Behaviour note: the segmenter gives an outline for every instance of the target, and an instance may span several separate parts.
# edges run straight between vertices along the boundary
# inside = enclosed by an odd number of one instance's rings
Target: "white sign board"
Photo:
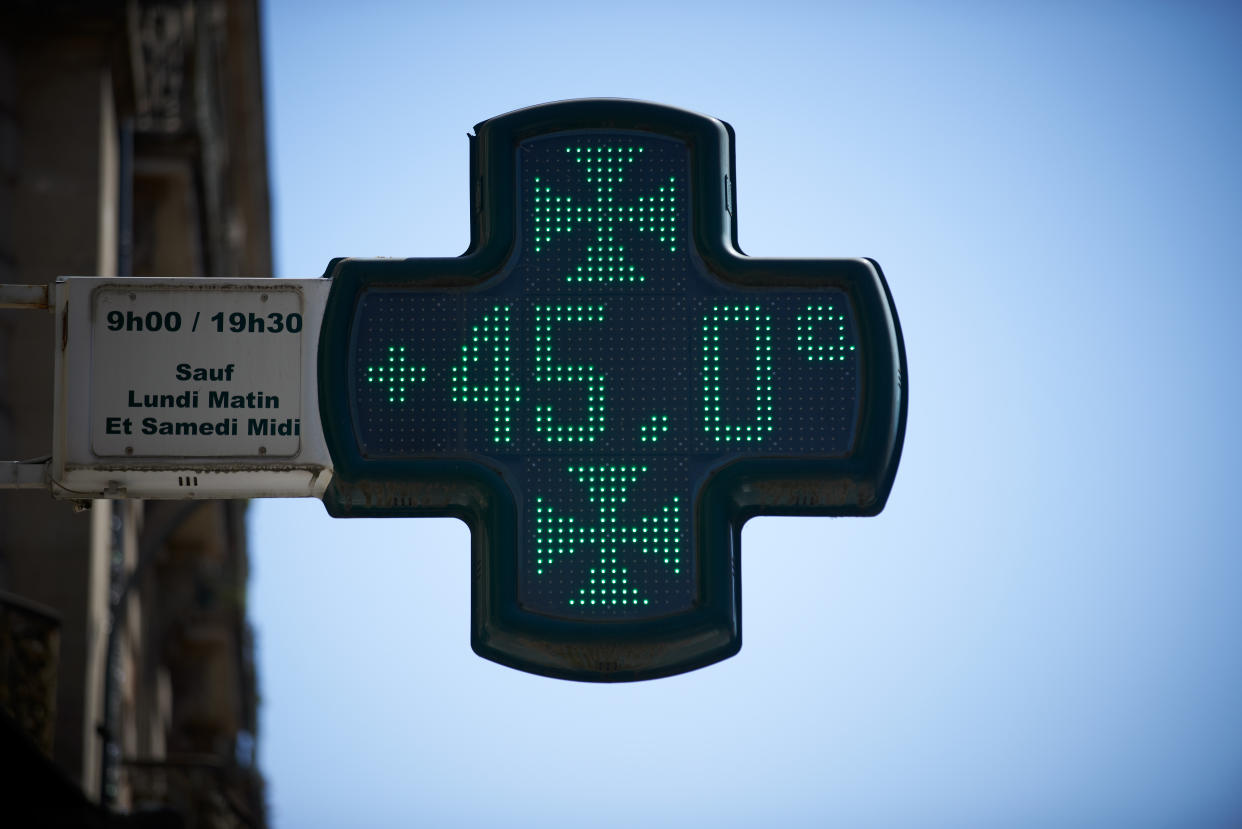
[[[55,284],[57,386],[53,454],[49,471],[53,492],[60,497],[223,498],[320,496],[331,477],[331,462],[323,440],[318,410],[317,347],[322,314],[330,284],[325,280],[227,279],[167,279],[66,277]]]
[[[92,448],[98,457],[196,457],[295,456],[301,444],[301,375],[291,368],[299,365],[306,319],[301,290],[270,279],[270,284],[186,291],[172,288],[97,287],[92,298],[92,325],[90,413]]]

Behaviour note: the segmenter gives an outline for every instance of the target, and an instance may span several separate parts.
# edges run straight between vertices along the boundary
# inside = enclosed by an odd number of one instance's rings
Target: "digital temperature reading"
[[[730,133],[721,122],[664,107],[633,102],[585,101],[535,107],[478,125],[474,179],[493,186],[476,200],[475,242],[466,256],[447,260],[338,260],[321,345],[321,388],[340,389],[321,406],[338,477],[327,506],[338,515],[460,515],[472,525],[476,559],[474,646],[482,655],[525,670],[576,679],[638,679],[680,672],[732,655],[740,645],[737,544],[744,518],[760,513],[873,514],[882,506],[896,463],[905,416],[900,337],[879,269],[867,260],[749,260],[733,250]]]

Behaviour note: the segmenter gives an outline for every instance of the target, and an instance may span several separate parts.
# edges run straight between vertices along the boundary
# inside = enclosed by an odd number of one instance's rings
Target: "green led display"
[[[359,304],[354,366],[358,376],[407,377],[394,397],[385,383],[356,385],[361,443],[371,457],[483,456],[500,458],[521,497],[526,543],[519,572],[520,602],[532,611],[569,618],[645,618],[683,611],[696,602],[690,509],[696,470],[719,464],[750,447],[781,454],[842,455],[853,440],[858,404],[858,352],[847,298],[838,289],[774,292],[733,300],[711,282],[689,244],[689,151],[684,144],[654,136],[587,134],[525,141],[517,155],[523,186],[522,256],[504,283],[504,298],[462,295],[446,308],[441,293],[369,291]],[[392,354],[406,369],[378,370]]]
[[[458,515],[470,521],[475,540],[474,647],[482,655],[528,670],[577,679],[635,679],[687,670],[730,655],[740,644],[738,561],[741,522],[755,513],[872,514],[888,494],[904,428],[904,365],[899,334],[879,269],[865,260],[748,260],[732,247],[731,134],[721,122],[654,104],[590,101],[535,107],[478,125],[474,155],[474,240],[467,254],[454,260],[342,261],[331,269],[334,279],[320,349],[324,431],[337,468],[328,508],[346,515]]]

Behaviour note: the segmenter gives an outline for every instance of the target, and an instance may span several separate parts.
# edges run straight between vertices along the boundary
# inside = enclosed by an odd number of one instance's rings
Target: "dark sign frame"
[[[695,669],[734,655],[741,647],[740,537],[744,521],[755,515],[871,516],[882,511],[892,486],[904,440],[907,406],[906,358],[897,313],[879,265],[870,259],[753,259],[742,254],[738,246],[733,128],[722,121],[676,108],[637,101],[594,99],[553,103],[520,110],[479,123],[471,143],[471,245],[460,258],[333,259],[324,276],[333,280],[322,327],[319,352],[320,407],[325,436],[334,464],[334,478],[323,503],[335,517],[455,516],[469,524],[472,540],[472,647],[480,656],[528,672],[575,680],[620,681],[656,678]],[[618,130],[648,132],[685,141],[691,150],[692,237],[699,256],[715,279],[743,288],[835,288],[845,292],[854,310],[861,353],[858,431],[852,449],[842,458],[773,457],[739,459],[712,471],[693,496],[699,602],[688,612],[645,621],[590,621],[558,619],[522,610],[518,602],[519,509],[501,466],[477,458],[369,459],[360,451],[349,396],[351,328],[359,301],[369,289],[463,292],[497,277],[517,253],[518,201],[517,146],[531,137],[578,130]]]

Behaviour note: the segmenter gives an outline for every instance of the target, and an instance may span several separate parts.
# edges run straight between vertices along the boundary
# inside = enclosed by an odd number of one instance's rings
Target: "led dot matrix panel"
[[[339,476],[328,507],[338,514],[459,514],[473,525],[476,563],[474,647],[483,655],[525,670],[577,679],[636,679],[688,670],[728,656],[740,646],[737,540],[744,518],[757,513],[868,514],[878,511],[891,483],[904,422],[900,338],[879,270],[865,260],[748,260],[731,248],[731,156],[726,125],[682,111],[634,102],[585,101],[533,108],[478,125],[474,177],[495,186],[476,201],[475,243],[459,260],[337,261],[323,344],[336,357],[321,366],[321,386],[341,389],[324,400],[325,419],[349,428],[327,430]]]

